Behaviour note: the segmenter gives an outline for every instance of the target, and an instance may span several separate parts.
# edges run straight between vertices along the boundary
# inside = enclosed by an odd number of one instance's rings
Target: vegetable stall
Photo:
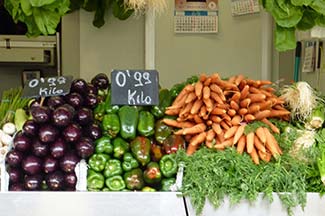
[[[114,192],[123,197],[140,196],[134,191],[140,191],[154,197],[168,197],[183,206],[182,195],[195,214],[200,215],[209,204],[218,209],[228,199],[231,206],[246,201],[253,203],[257,200],[277,200],[289,215],[294,215],[297,208],[308,206],[307,197],[311,193],[323,194],[325,190],[324,183],[324,158],[325,129],[323,129],[324,117],[324,100],[321,94],[304,82],[295,83],[289,86],[278,87],[268,80],[253,80],[241,75],[222,79],[218,74],[204,74],[194,75],[170,88],[159,87],[159,104],[147,106],[117,105],[111,103],[111,82],[106,74],[98,74],[89,82],[79,78],[72,80],[69,94],[29,99],[21,99],[21,90],[10,90],[15,93],[9,98],[15,102],[9,110],[6,102],[8,95],[5,93],[0,108],[5,117],[1,124],[1,134],[11,134],[11,142],[6,144],[5,135],[1,135],[1,141],[6,148],[2,169],[2,188],[8,195],[15,191],[23,196],[30,194],[16,191],[79,191],[81,197],[85,197],[88,192],[92,196]],[[8,172],[8,179],[4,178]]]

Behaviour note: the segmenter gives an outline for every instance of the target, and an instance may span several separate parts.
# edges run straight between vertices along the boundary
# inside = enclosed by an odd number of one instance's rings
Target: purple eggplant
[[[67,152],[60,160],[60,166],[61,170],[67,173],[73,173],[76,166],[78,162],[79,164],[80,159],[76,154],[72,152]]]
[[[78,123],[83,126],[85,125],[89,125],[90,124],[94,121],[93,117],[93,113],[91,109],[83,107],[84,108],[80,108],[77,112],[75,118]]]
[[[62,190],[64,187],[64,175],[62,171],[58,170],[54,172],[47,175],[46,178],[46,183],[49,189],[55,191]]]
[[[89,94],[85,96],[85,98],[84,102],[85,106],[89,107],[89,108],[93,109],[97,106],[98,102],[97,96],[93,94]]]
[[[72,81],[71,86],[70,92],[74,92],[78,93],[82,95],[86,94],[88,89],[87,88],[87,83],[84,79],[78,78],[80,79],[76,79]]]
[[[24,124],[22,128],[22,130],[25,135],[29,137],[35,137],[37,135],[39,126],[38,125],[34,120],[27,120]]]
[[[13,147],[17,150],[22,152],[26,152],[30,150],[31,146],[32,143],[30,138],[25,135],[23,134],[25,133],[19,132],[18,132],[14,138],[13,143]]]
[[[38,138],[34,138],[32,142],[32,146],[31,150],[34,155],[38,157],[44,157],[49,154],[49,148],[48,144],[41,142]]]
[[[96,87],[99,89],[103,90],[108,88],[109,86],[109,80],[106,74],[102,73],[97,74],[93,79],[92,77],[91,83]]]
[[[11,184],[9,187],[9,191],[24,191],[25,189],[23,184],[21,183],[13,183],[15,184]]]
[[[44,124],[46,125],[42,125],[39,129],[39,138],[43,143],[47,143],[54,142],[56,139],[59,133],[58,129],[55,127],[49,124]]]
[[[76,153],[77,151],[78,156],[84,159],[86,159],[91,156],[94,152],[94,147],[93,142],[90,138],[82,137],[75,145]]]
[[[26,174],[30,175],[34,175],[40,173],[42,169],[42,160],[39,158],[33,155],[30,155],[23,159],[22,164],[22,168],[25,172]]]
[[[8,171],[9,179],[10,184],[15,183],[21,182],[20,181],[22,178],[22,170],[18,169],[20,168],[11,167],[6,171]]]
[[[62,96],[51,96],[53,97],[49,97],[46,101],[46,105],[52,110],[54,110],[58,107],[64,104],[65,102]]]
[[[74,142],[78,141],[81,137],[82,133],[81,132],[81,127],[77,124],[73,123],[73,124],[68,125],[63,131],[62,133],[63,137],[66,142]]]
[[[49,156],[45,158],[43,164],[43,169],[44,173],[47,173],[45,174],[51,173],[57,170],[58,170],[59,166],[59,161],[53,157],[51,156]]]
[[[93,94],[97,95],[98,94],[98,90],[97,87],[96,87],[92,84],[91,83],[87,83],[87,94]]]
[[[24,181],[24,185],[25,189],[30,190],[28,191],[33,191],[40,190],[41,187],[42,179],[41,175],[27,175],[26,177],[25,175]]]
[[[77,178],[75,172],[71,172],[73,173],[65,173],[64,176],[64,181],[67,188],[75,188],[77,182]]]
[[[63,157],[63,156],[65,153],[67,149],[67,145],[65,141],[61,138],[58,138],[57,140],[50,145],[50,153],[52,156],[53,157],[57,159]]]
[[[30,110],[30,112],[35,122],[40,123],[44,123],[49,122],[51,114],[51,110],[47,107],[43,106],[35,106],[37,107],[32,107]]]
[[[60,127],[64,127],[70,124],[72,120],[74,115],[72,111],[66,106],[61,106],[57,108],[53,111],[52,117],[52,121],[54,125]]]
[[[71,93],[65,96],[65,101],[70,105],[76,109],[77,109],[83,106],[84,100],[82,96],[78,93],[74,92],[75,93]]]
[[[6,164],[7,164],[11,167],[20,167],[24,157],[23,153],[17,150],[13,149],[11,150],[6,154],[6,159],[5,157]]]
[[[102,131],[99,125],[95,123],[92,124],[87,126],[86,126],[83,131],[85,135],[93,140],[99,139],[102,135]]]

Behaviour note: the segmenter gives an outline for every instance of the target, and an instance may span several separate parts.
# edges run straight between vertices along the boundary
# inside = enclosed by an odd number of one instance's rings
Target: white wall
[[[262,22],[260,14],[232,17],[231,12],[230,1],[221,1],[219,3],[219,33],[215,34],[175,34],[173,28],[173,15],[174,1],[170,3],[168,12],[157,19],[156,24],[156,67],[160,74],[161,85],[169,87],[177,82],[183,81],[186,77],[204,72],[209,73],[218,72],[221,76],[226,77],[241,73],[253,79],[261,79],[261,51],[262,47],[261,32],[261,28]]]
[[[82,10],[80,12],[80,77],[89,80],[96,74],[101,73],[110,73],[112,69],[144,69],[144,17],[132,17],[124,21],[120,21],[111,15],[106,20],[105,25],[98,29],[92,25],[92,22],[94,13],[89,13]]]

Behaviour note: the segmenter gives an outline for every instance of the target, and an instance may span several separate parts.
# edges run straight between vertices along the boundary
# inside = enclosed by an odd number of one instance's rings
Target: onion
[[[13,144],[13,137],[12,137],[9,135],[5,133],[4,133],[1,138],[1,143],[2,141],[3,145],[8,146],[12,146]]]
[[[15,124],[14,124],[10,122],[9,122],[5,124],[4,124],[2,129],[4,133],[9,134],[7,135],[12,135],[16,132],[16,128]]]

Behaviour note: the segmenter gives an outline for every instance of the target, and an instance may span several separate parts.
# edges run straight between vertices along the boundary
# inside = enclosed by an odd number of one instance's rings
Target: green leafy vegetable
[[[277,50],[279,51],[283,51],[293,49],[296,47],[295,30],[295,28],[285,28],[278,25],[276,25],[275,38],[275,45]]]
[[[325,15],[325,0],[314,0],[310,5],[311,9],[312,8],[320,14]]]
[[[304,6],[302,5],[307,6],[313,2],[313,0],[291,0],[291,3],[295,6]]]

